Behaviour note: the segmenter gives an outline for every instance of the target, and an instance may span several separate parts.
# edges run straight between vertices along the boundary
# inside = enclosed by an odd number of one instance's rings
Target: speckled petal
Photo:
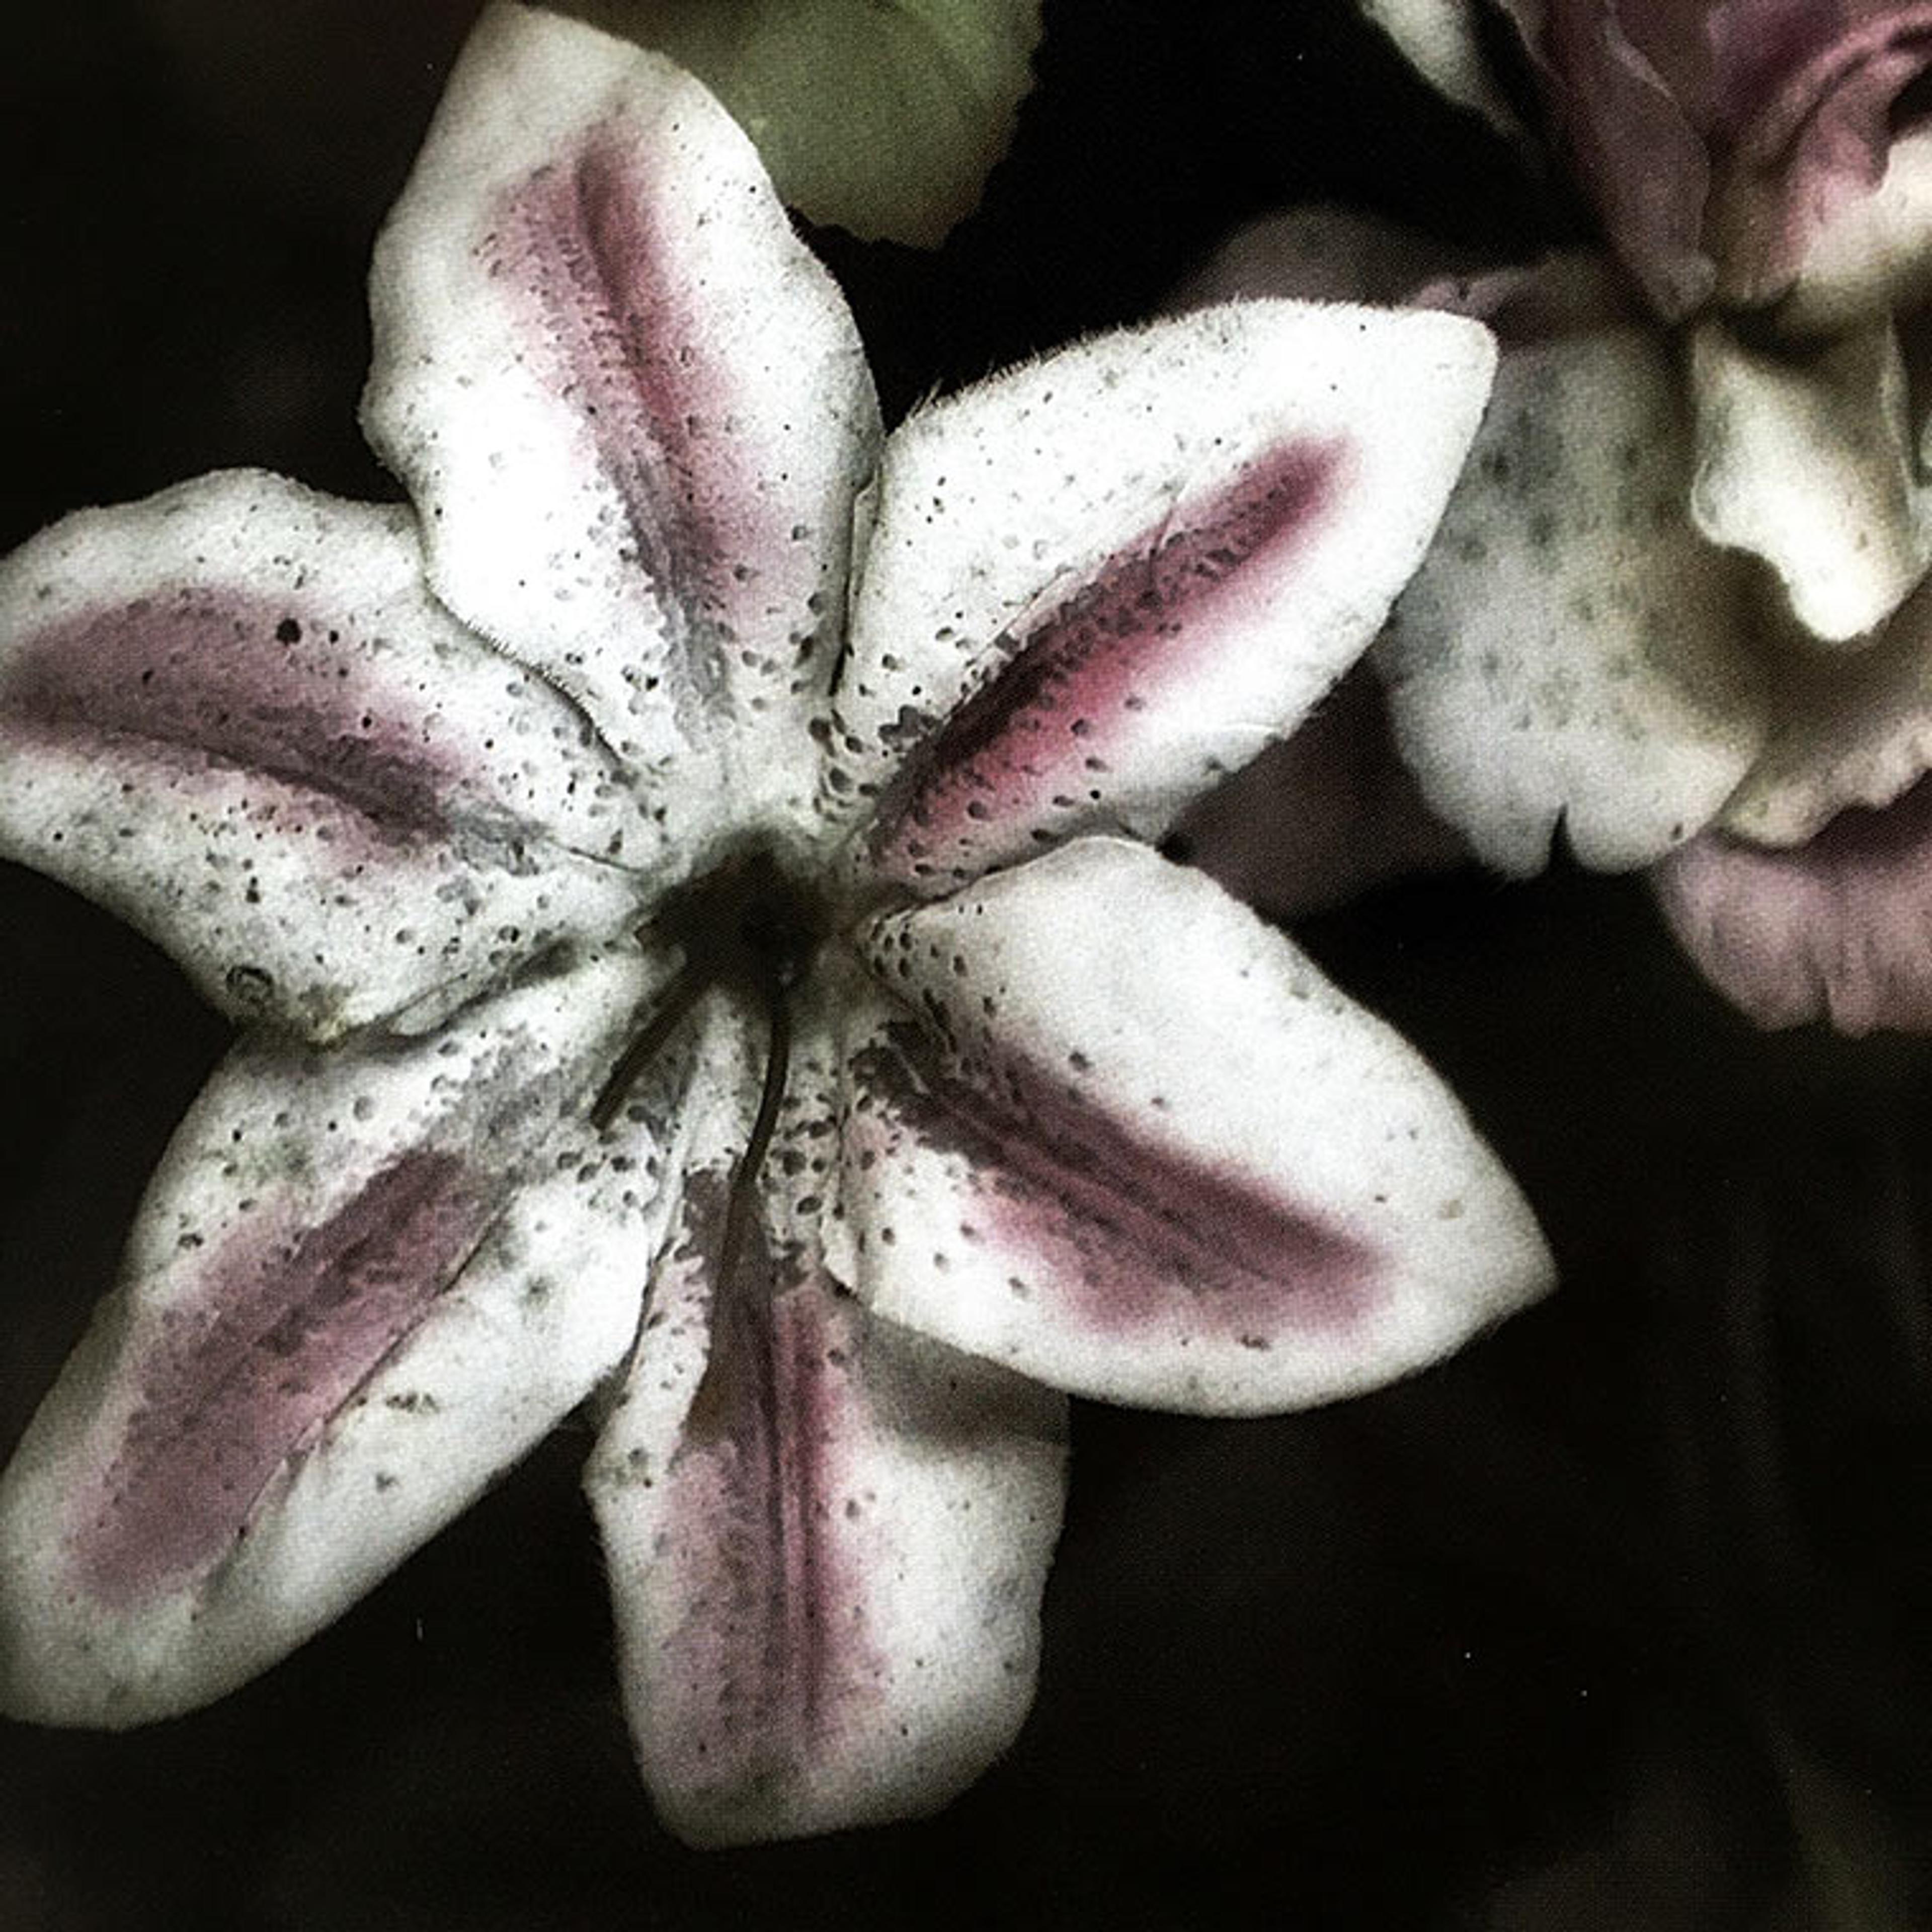
[[[1376,648],[1399,743],[1431,805],[1498,869],[1525,874],[1542,866],[1558,822],[1582,863],[1613,870],[1648,863],[1707,823],[1751,764],[1768,730],[1768,700],[1744,632],[1752,619],[1745,561],[1702,543],[1682,509],[1691,472],[1690,440],[1666,346],[1647,334],[1612,328],[1529,344],[1504,356],[1488,416],[1433,545]]]
[[[1698,460],[1690,502],[1696,524],[1708,540],[1761,556],[1780,580],[1798,623],[1823,642],[1858,643],[1889,616],[1932,563],[1932,506],[1918,478],[1910,428],[1906,371],[1888,318],[1808,352],[1768,353],[1746,347],[1724,322],[1707,322],[1693,332],[1690,364]]]
[[[796,238],[747,139],[700,83],[670,62],[576,22],[505,3],[491,6],[464,50],[409,184],[378,244],[371,283],[376,349],[364,420],[374,446],[407,484],[424,518],[431,582],[458,614],[579,698],[611,744],[633,763],[732,758],[727,806],[760,795],[809,803],[802,718],[824,687],[844,578],[852,496],[875,454],[878,411],[854,327],[831,280]],[[664,795],[674,813],[694,795],[715,815],[718,796],[686,774]]]
[[[763,1047],[755,1024],[714,1009],[703,1063],[680,1114],[685,1179],[669,1236],[653,1270],[640,1347],[586,1475],[612,1570],[625,1694],[646,1780],[665,1822],[692,1843],[715,1844],[785,1837],[920,1814],[944,1804],[1007,1746],[1029,1706],[1036,1660],[1040,1598],[1058,1523],[1064,1474],[1064,1405],[1047,1390],[868,1316],[830,1273],[820,1243],[838,1188],[830,1025],[808,1011],[794,1039],[788,1102],[740,1227],[733,1190],[755,1106]]]
[[[866,935],[867,958],[897,1006],[854,1015],[844,1159],[845,1214],[859,1292],[874,1311],[1074,1392],[1138,1405],[1227,1414],[1284,1410],[1369,1388],[1432,1361],[1549,1286],[1551,1264],[1526,1205],[1436,1076],[1394,1034],[1339,994],[1291,944],[1207,880],[1126,842],[1093,838],[983,881],[940,903],[880,919]]]
[[[620,926],[662,843],[580,712],[536,676],[485,648],[425,593],[407,512],[340,502],[260,472],[209,476],[130,506],[72,515],[0,565],[0,848],[98,899],[171,950],[218,1006],[321,1039],[500,975],[562,938],[602,938]]]
[[[621,1361],[633,1338],[658,1207],[656,1142],[635,1122],[600,1138],[585,1112],[650,977],[635,956],[602,958],[473,1008],[434,1040],[345,1047],[326,1054],[248,1045],[232,1055],[184,1123],[144,1203],[116,1291],[46,1398],[0,1484],[0,1694],[10,1714],[40,1721],[122,1726],[172,1714],[217,1696],[271,1664],[347,1606],[470,1501]]]
[[[850,650],[840,674],[826,772],[832,807],[872,806],[861,843],[872,868],[922,893],[935,892],[1086,829],[1162,832],[1187,801],[1288,730],[1360,652],[1420,556],[1473,432],[1493,360],[1486,332],[1458,317],[1275,302],[1228,305],[1089,342],[982,385],[909,419],[888,444],[854,594]]]

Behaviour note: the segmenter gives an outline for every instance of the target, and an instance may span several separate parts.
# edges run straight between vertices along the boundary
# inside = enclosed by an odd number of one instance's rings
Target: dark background
[[[1754,1035],[1697,985],[1660,932],[1640,884],[1557,872],[1527,887],[1466,874],[1385,892],[1298,932],[1343,986],[1397,1022],[1448,1076],[1539,1207],[1564,1271],[1560,1295],[1450,1364],[1387,1394],[1310,1415],[1238,1425],[1079,1409],[1072,1510],[1048,1599],[1042,1695],[1014,1754],[939,1820],[820,1842],[700,1856],[657,1831],[628,1762],[595,1540],[575,1484],[589,1433],[572,1426],[336,1628],[252,1687],[201,1715],[118,1738],[0,1727],[0,1929],[974,1927],[1824,1927],[1814,1873],[1827,1853],[1878,1894],[1844,1924],[1932,1922],[1914,1900],[1932,1820],[1927,1664],[1932,1316],[1925,1289],[1932,1084],[1917,1044]],[[219,465],[260,464],[352,496],[394,496],[353,427],[366,354],[362,268],[472,9],[454,0],[94,0],[13,19],[0,91],[0,548],[78,504],[124,500]],[[1533,193],[1498,146],[1436,104],[1336,0],[1048,4],[1038,87],[982,212],[938,256],[818,237],[854,302],[889,409],[1081,332],[1140,316],[1235,221],[1301,197],[1346,198],[1504,248],[1576,220]],[[0,867],[0,1444],[14,1437],[100,1292],[152,1162],[227,1037],[158,955],[36,876]]]

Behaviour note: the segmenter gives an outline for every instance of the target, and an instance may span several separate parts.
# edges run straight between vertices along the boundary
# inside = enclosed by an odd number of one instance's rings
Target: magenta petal
[[[746,136],[691,74],[628,42],[518,6],[490,8],[466,48],[412,176],[379,244],[370,284],[376,350],[363,416],[372,443],[405,482],[423,516],[430,580],[450,608],[572,694],[633,764],[717,758],[723,720],[749,781],[809,785],[802,720],[824,694],[850,538],[851,502],[876,450],[878,412],[856,331],[834,285],[795,235]],[[668,790],[676,812],[689,784]]]
[[[585,1111],[650,980],[640,961],[612,956],[473,1006],[432,1042],[346,1046],[323,1053],[254,1044],[232,1055],[181,1128],[143,1204],[117,1291],[44,1402],[0,1484],[0,1694],[14,1713],[53,1722],[134,1723],[190,1707],[233,1687],[325,1624],[462,1507],[619,1363],[634,1332],[640,1290],[635,1256],[656,1229],[655,1143],[634,1124],[601,1139]]]
[[[1090,838],[867,930],[864,948],[880,991],[850,1000],[843,1198],[853,1278],[868,1306],[896,1320],[1069,1390],[1118,1402],[1228,1414],[1286,1409],[1377,1384],[1434,1358],[1547,1285],[1548,1260],[1524,1204],[1432,1075],[1396,1038],[1340,996],[1290,945],[1207,880],[1127,842]]]
[[[272,476],[239,472],[202,478],[136,505],[72,516],[21,549],[0,570],[0,852],[32,863],[121,913],[176,954],[209,998],[238,1018],[263,1018],[319,1040],[395,1013],[453,983],[491,979],[563,938],[598,938],[620,924],[638,890],[629,868],[655,861],[662,843],[580,712],[542,681],[471,638],[426,594],[407,513],[336,502]]]
[[[1932,958],[1924,940],[1932,911],[1932,783],[1922,780],[1888,806],[1846,809],[1804,843],[1786,848],[1757,847],[1715,830],[1701,835],[1656,868],[1652,876],[1670,926],[1707,977],[1761,1026],[1777,1028],[1827,1017],[1838,1030],[1857,1036],[1880,1028],[1920,1032],[1932,1028]]]
[[[836,1173],[816,1172],[826,1148],[825,1063],[808,1046],[758,1192],[725,1252],[749,1082],[719,1082],[715,1034],[708,1067],[681,1114],[692,1140],[681,1205],[656,1268],[636,1363],[586,1476],[613,1572],[627,1702],[647,1780],[666,1822],[692,1842],[720,1844],[914,1816],[945,1803],[1009,1743],[1031,1698],[1040,1589],[1058,1521],[1064,1420],[1057,1397],[871,1318],[827,1272],[813,1231],[829,1214]]]
[[[1014,628],[1004,662],[908,755],[881,796],[868,842],[875,864],[889,878],[960,879],[976,870],[976,848],[1012,844],[1016,828],[1049,837],[1106,814],[1115,761],[1131,748],[1138,713],[1183,706],[1225,624],[1253,602],[1241,573],[1252,563],[1261,576],[1286,570],[1328,515],[1346,466],[1342,446],[1312,440],[1274,452],[1247,475],[1187,508],[1184,524],[1148,529],[1130,540],[1088,584]]]

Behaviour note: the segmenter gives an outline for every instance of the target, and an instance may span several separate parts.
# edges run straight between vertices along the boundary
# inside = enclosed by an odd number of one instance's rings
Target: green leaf
[[[842,226],[860,237],[934,247],[976,206],[987,176],[1010,143],[1019,104],[1034,83],[1030,57],[1040,37],[1040,0],[567,0],[568,10],[638,43],[669,52],[710,86],[754,140],[784,201],[815,224]]]

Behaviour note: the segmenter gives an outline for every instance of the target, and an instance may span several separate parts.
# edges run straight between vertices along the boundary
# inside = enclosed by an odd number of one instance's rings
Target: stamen
[[[733,1278],[749,1227],[749,1217],[757,1197],[757,1181],[777,1124],[788,1072],[790,1022],[782,988],[775,982],[767,986],[766,1002],[769,1028],[767,1059],[759,1106],[746,1148],[733,1177],[718,1265],[721,1293]]]
[[[672,1036],[714,980],[712,970],[694,960],[687,961],[670,984],[663,1001],[646,1024],[632,1040],[607,1078],[590,1108],[590,1120],[599,1132],[608,1129],[641,1072]]]
[[[760,1104],[745,1148],[730,1180],[724,1225],[716,1256],[711,1348],[687,1414],[688,1443],[724,1428],[743,1390],[740,1377],[753,1377],[753,1388],[769,1387],[768,1316],[758,1302],[747,1300],[736,1279],[753,1233],[760,1174],[776,1130],[788,1078],[791,1024],[782,988],[775,975],[764,986],[769,1028],[767,1058]],[[784,1532],[782,1520],[774,1519],[774,1538],[782,1544]]]

